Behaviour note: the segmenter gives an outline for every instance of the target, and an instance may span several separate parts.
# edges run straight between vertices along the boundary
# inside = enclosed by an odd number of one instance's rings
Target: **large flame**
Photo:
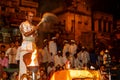
[[[36,48],[32,54],[31,59],[31,63],[27,66],[38,66],[37,55],[37,51]]]

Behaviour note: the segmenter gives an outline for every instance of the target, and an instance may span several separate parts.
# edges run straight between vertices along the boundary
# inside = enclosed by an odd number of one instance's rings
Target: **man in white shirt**
[[[76,54],[77,50],[77,46],[75,42],[75,40],[71,40],[71,43],[69,49],[70,55],[74,56],[72,55]]]
[[[6,57],[8,57],[9,61],[9,68],[13,68],[16,67],[14,66],[18,64],[17,63],[16,58],[17,50],[15,46],[14,42],[11,42],[10,46],[11,47],[7,49],[6,53]]]
[[[82,49],[78,54],[78,58],[81,63],[82,63],[82,67],[87,67],[90,60],[90,57],[88,52],[85,47],[82,47]]]
[[[61,51],[58,51],[57,55],[55,55],[54,59],[55,67],[59,66],[57,65],[63,66],[63,63],[62,58],[63,60],[62,56]]]
[[[41,54],[42,58],[41,56],[42,60],[41,62],[44,63],[51,62],[50,57],[51,59],[51,56],[48,49],[48,42],[46,38],[43,43],[43,48]]]
[[[66,54],[66,52],[69,52],[69,49],[70,45],[68,41],[66,40],[64,40],[63,52],[62,50],[63,54],[64,57]]]
[[[32,23],[33,17],[34,17],[34,13],[30,11],[28,13],[27,11],[26,17],[26,21],[22,22],[19,27],[20,31],[21,32],[23,41],[22,42],[20,56],[20,63],[19,76],[19,80],[20,78],[23,74],[27,73],[26,65],[25,64],[23,60],[23,56],[28,53],[33,53],[33,52],[36,48],[35,39],[36,41],[37,34],[38,26],[34,26]]]
[[[71,43],[69,49],[70,56],[71,66],[72,68],[74,65],[74,54],[78,53],[77,52],[77,43],[76,45],[75,40],[71,40]]]
[[[57,53],[57,45],[55,41],[56,37],[52,37],[51,41],[49,41],[49,52],[51,55],[54,63],[54,57]]]

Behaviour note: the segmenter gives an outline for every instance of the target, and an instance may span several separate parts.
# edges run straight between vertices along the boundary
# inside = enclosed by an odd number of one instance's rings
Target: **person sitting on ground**
[[[55,69],[54,62],[50,62],[47,69],[47,74],[49,75],[51,71],[55,71]]]

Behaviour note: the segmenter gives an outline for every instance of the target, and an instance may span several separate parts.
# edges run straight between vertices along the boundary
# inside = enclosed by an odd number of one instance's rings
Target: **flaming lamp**
[[[27,69],[32,73],[32,80],[37,80],[37,78],[36,74],[39,68],[39,66],[37,56],[37,51],[36,50],[32,53],[31,57],[31,61],[29,65],[27,65]]]

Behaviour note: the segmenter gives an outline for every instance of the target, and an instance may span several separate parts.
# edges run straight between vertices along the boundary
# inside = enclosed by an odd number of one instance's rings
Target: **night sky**
[[[89,2],[87,3],[91,3],[92,8],[95,12],[97,10],[98,11],[102,11],[108,13],[113,14],[114,18],[116,19],[120,19],[120,0],[85,0]],[[48,11],[52,11],[51,10],[56,8],[60,6],[64,6],[62,5],[67,4],[67,6],[73,5],[72,4],[72,0],[38,0],[39,2],[39,7],[38,11],[42,12],[43,13]]]
[[[93,8],[94,10],[98,10],[102,11],[113,14],[114,18],[116,19],[120,19],[120,0],[92,0],[95,1],[91,3],[93,3]]]

